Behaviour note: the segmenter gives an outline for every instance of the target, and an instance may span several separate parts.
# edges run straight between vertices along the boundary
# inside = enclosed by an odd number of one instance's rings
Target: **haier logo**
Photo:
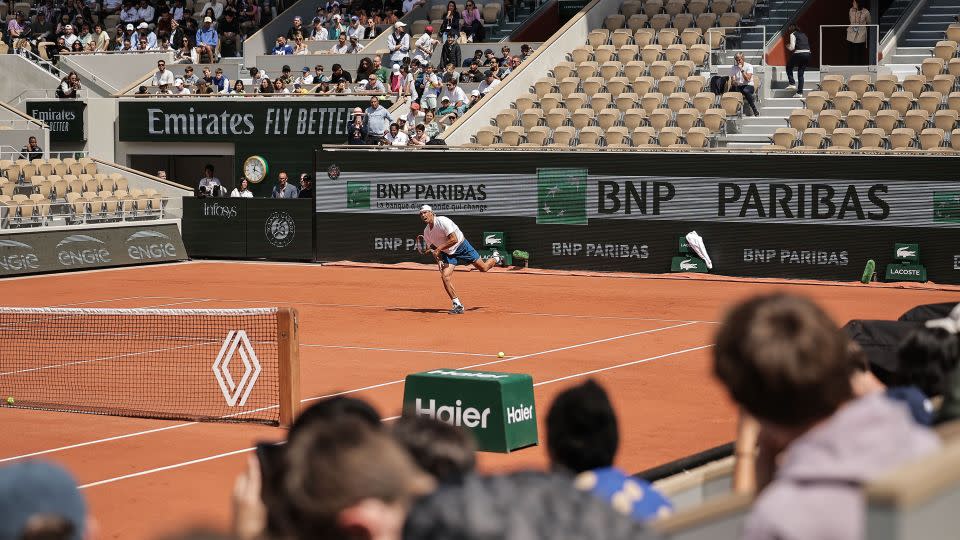
[[[128,245],[128,255],[131,259],[138,260],[149,260],[176,257],[177,251],[175,246],[167,235],[153,230],[141,230],[129,236],[126,241]]]
[[[235,218],[238,214],[238,210],[236,206],[217,203],[218,202],[211,203],[203,202],[203,216],[218,217],[228,220]]]
[[[32,269],[37,269],[40,267],[39,260],[32,247],[28,244],[13,240],[0,240],[0,249],[5,248],[0,256],[0,269],[8,271],[18,271]]]
[[[534,416],[534,411],[533,406],[525,406],[522,404],[516,407],[509,407],[507,410],[507,423],[512,424],[532,420]]]
[[[59,242],[56,247],[57,251],[57,258],[61,265],[68,266],[102,263],[107,263],[112,261],[110,251],[104,247],[104,242],[96,238],[90,236],[77,234],[68,236]]]
[[[471,428],[478,427],[482,429],[487,428],[488,418],[491,412],[491,408],[486,408],[481,411],[476,408],[470,407],[462,408],[462,400],[456,400],[455,406],[443,406],[437,407],[435,399],[430,399],[428,405],[424,406],[421,399],[417,398],[415,404],[415,414],[419,416],[426,416],[454,426],[465,426]]]

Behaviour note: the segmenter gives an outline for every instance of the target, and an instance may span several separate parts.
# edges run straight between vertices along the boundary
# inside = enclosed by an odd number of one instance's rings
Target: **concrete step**
[[[729,133],[723,138],[729,146],[730,143],[735,143],[739,144],[750,143],[761,145],[770,144],[768,135],[733,133]]]

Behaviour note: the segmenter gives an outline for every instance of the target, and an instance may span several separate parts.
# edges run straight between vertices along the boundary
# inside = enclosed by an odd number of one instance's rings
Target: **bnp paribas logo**
[[[347,201],[347,208],[370,208],[370,183],[363,181],[348,181],[346,189]]]
[[[227,335],[215,360],[212,367],[218,384],[228,406],[244,406],[261,372],[261,365],[256,355],[255,351],[244,330],[230,330]],[[232,370],[230,365],[235,356],[239,356],[242,367],[236,366]],[[234,374],[240,375],[240,381],[235,381]]]
[[[546,224],[586,225],[588,220],[586,207],[587,183],[587,169],[538,169],[538,199],[537,224]]]

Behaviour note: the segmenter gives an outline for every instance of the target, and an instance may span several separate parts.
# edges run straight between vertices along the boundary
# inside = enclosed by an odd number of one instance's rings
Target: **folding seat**
[[[912,93],[903,91],[898,91],[893,93],[893,95],[888,98],[888,101],[890,108],[896,111],[902,116],[904,116],[908,110],[912,109],[915,99]]]
[[[892,96],[898,89],[899,82],[896,75],[888,74],[878,74],[874,84],[875,90],[881,92],[888,98]]]
[[[885,109],[877,112],[874,118],[874,122],[877,127],[883,130],[887,134],[892,133],[893,130],[899,127],[902,119],[901,115],[897,110],[891,109]]]
[[[489,146],[495,143],[499,135],[499,130],[493,126],[489,126],[478,129],[474,136],[474,141],[481,146]]]
[[[629,143],[629,130],[623,126],[615,126],[606,130],[604,137],[605,138],[607,147],[613,147],[625,145]]]
[[[945,39],[956,42],[960,42],[960,23],[951,23],[945,32]]]
[[[711,45],[705,44],[695,44],[688,47],[687,54],[688,58],[696,67],[703,67],[709,62],[710,50]]]
[[[580,92],[575,92],[567,96],[564,101],[565,107],[571,111],[587,106],[590,98],[584,93]]]
[[[830,95],[824,91],[810,91],[803,100],[805,108],[814,111],[816,114],[826,108],[832,108],[832,104],[830,100]]]
[[[930,119],[930,115],[927,111],[920,109],[907,111],[904,117],[904,126],[913,130],[918,133],[928,127],[928,123]]]
[[[956,77],[960,77],[960,58],[953,58],[948,62],[947,67],[947,73]]]
[[[841,114],[839,110],[827,109],[820,112],[817,118],[817,122],[818,126],[824,129],[828,134],[831,133],[841,125]]]
[[[591,125],[595,124],[596,114],[594,110],[590,108],[581,108],[574,111],[570,118],[573,126],[578,130]]]
[[[537,126],[526,131],[527,144],[538,146],[545,146],[547,140],[551,134],[551,130],[545,126]]]
[[[755,4],[754,0],[737,0],[734,2],[733,11],[736,13],[743,19],[750,18],[752,17]]]
[[[537,80],[534,84],[535,93],[538,97],[542,97],[548,93],[555,92],[557,88],[557,80],[552,77],[544,77]]]
[[[657,87],[658,92],[668,95],[681,88],[681,82],[679,78],[674,76],[664,76],[658,80]]]
[[[658,80],[665,76],[669,74],[672,68],[672,64],[670,62],[662,61],[654,61],[649,65],[648,72],[654,79]]]
[[[835,147],[850,148],[852,149],[857,139],[857,134],[852,128],[837,128],[834,132],[830,134],[830,138],[831,146]]]
[[[562,95],[566,96],[572,93],[579,91],[580,84],[580,80],[578,77],[574,77],[570,76],[572,77],[567,77],[561,80],[559,84],[559,91]]]
[[[710,131],[704,127],[694,127],[685,132],[685,139],[687,144],[694,149],[710,148],[712,137]]]
[[[634,109],[631,109],[625,112],[623,118],[624,126],[631,130],[637,127],[648,125],[648,116],[645,110],[638,108]]]
[[[663,29],[669,26],[671,22],[671,16],[664,14],[658,14],[650,17],[649,24],[650,28],[658,32]]]
[[[844,89],[844,75],[828,74],[822,76],[819,84],[818,85],[818,89],[827,92],[830,97],[835,96],[836,94]]]
[[[569,61],[565,61],[559,63],[554,67],[552,75],[555,80],[560,80],[564,78],[569,76],[575,72],[576,68],[576,63]]]
[[[876,91],[866,91],[860,98],[861,107],[865,110],[869,112],[871,116],[876,115],[878,111],[884,107],[886,103],[886,97],[882,92]]]
[[[796,143],[798,141],[799,133],[796,129],[790,128],[777,128],[770,139],[772,144],[788,149],[793,147]]]
[[[886,147],[886,133],[881,128],[866,128],[859,134],[860,144],[862,149],[881,149]]]
[[[657,33],[656,44],[660,45],[661,48],[666,49],[670,46],[679,42],[679,31],[674,28],[664,28]]]
[[[502,142],[509,146],[518,146],[522,142],[525,135],[525,131],[522,126],[509,126],[501,133]]]
[[[938,150],[942,148],[945,137],[944,130],[937,128],[928,128],[921,131],[919,136],[920,146],[922,150]]]
[[[594,60],[594,47],[591,45],[582,45],[574,48],[571,52],[570,57],[573,63],[577,64],[581,62]]]
[[[634,108],[638,104],[639,98],[638,94],[632,92],[626,93],[615,94],[615,102],[617,107],[622,113]]]
[[[693,96],[692,103],[695,108],[703,114],[709,109],[715,107],[716,103],[716,95],[711,92],[699,92]]]
[[[607,92],[599,92],[592,95],[590,99],[589,106],[597,115],[603,110],[609,107],[613,99],[611,94]]]
[[[743,107],[743,95],[739,92],[726,92],[720,96],[720,106],[726,111],[728,116],[738,116],[742,115]]]
[[[827,133],[821,128],[807,128],[801,133],[800,138],[803,146],[805,147],[817,149],[821,148],[825,145],[827,138]]]
[[[563,107],[564,99],[562,95],[558,93],[548,93],[539,101],[540,108],[545,111],[549,111],[553,109]],[[505,127],[501,126],[501,130]]]
[[[596,126],[587,126],[579,130],[578,135],[578,146],[582,145],[584,147],[599,146],[604,134],[604,130]]]
[[[917,107],[928,112],[931,115],[939,109],[944,97],[940,92],[931,91],[927,92],[922,92],[917,100]]]
[[[947,96],[946,101],[947,105],[947,109],[960,110],[960,92],[950,92]]]
[[[945,96],[952,92],[956,84],[956,76],[949,74],[941,74],[934,77],[933,81],[929,83],[932,90],[940,93]]]
[[[599,70],[599,66],[597,62],[593,61],[585,61],[577,64],[576,71],[576,76],[582,80],[596,75]]]
[[[672,20],[673,27],[681,31],[685,30],[693,26],[694,20],[694,16],[688,13],[682,13],[673,17],[673,22]]]
[[[923,60],[920,67],[921,73],[926,79],[929,82],[933,80],[935,76],[945,72],[945,68],[947,63],[944,59],[934,57],[932,58],[927,58]]]
[[[642,96],[654,90],[656,85],[656,80],[649,76],[639,76],[634,79],[632,84],[633,91]]]
[[[631,15],[628,19],[626,23],[627,28],[634,32],[642,28],[646,25],[648,21],[648,17],[644,13]]]
[[[926,77],[922,75],[907,75],[900,84],[903,91],[911,94],[913,98],[918,98],[920,94],[924,91],[927,83]]]
[[[571,111],[565,108],[556,108],[547,112],[545,117],[546,125],[552,129],[555,130],[560,127],[566,125],[571,116]]]
[[[634,0],[625,0],[621,5],[620,11],[627,17],[631,17],[635,14],[642,11],[643,3],[642,1]]]
[[[494,119],[496,126],[502,131],[518,122],[519,118],[519,112],[515,109],[505,109],[496,114]]]
[[[686,132],[698,125],[700,118],[700,112],[693,108],[685,108],[677,112],[675,120],[676,126],[684,132]]]
[[[615,126],[619,122],[621,114],[619,110],[609,108],[601,110],[597,114],[597,124],[601,129],[607,130]]]
[[[687,108],[692,106],[692,101],[690,95],[685,92],[673,92],[667,96],[667,107],[676,113],[682,109]]]
[[[689,49],[694,45],[703,43],[703,32],[698,28],[685,28],[680,35],[680,41]]]
[[[630,90],[630,80],[625,77],[613,77],[607,80],[606,87],[607,91],[614,96],[621,94]]]
[[[659,143],[662,147],[670,147],[681,142],[683,134],[679,128],[673,127],[666,127],[660,130],[659,130],[657,135]]]
[[[610,46],[616,49],[618,49],[623,46],[630,43],[633,37],[633,31],[626,28],[620,28],[622,29],[615,30],[611,36],[610,42]],[[598,58],[597,58],[598,63],[604,61]]]
[[[587,94],[588,96],[592,96],[597,93],[602,91],[606,85],[606,81],[601,77],[594,76],[584,79],[581,85],[583,93]]]
[[[687,57],[687,49],[685,45],[678,43],[667,47],[664,51],[665,60],[671,63],[677,63],[686,59]]]
[[[649,17],[653,17],[658,14],[663,10],[664,4],[661,0],[646,0],[643,4],[643,12]]]
[[[740,26],[741,19],[740,15],[734,12],[727,12],[720,15],[718,21],[718,26],[725,28],[735,28]]]
[[[615,58],[619,47],[615,45],[601,45],[594,50],[594,61],[601,65],[601,66]]]
[[[537,102],[537,98],[535,94],[522,94],[515,99],[515,103],[518,113],[521,113],[529,108],[534,107]]]
[[[955,151],[960,151],[960,129],[956,129],[952,131],[950,139],[950,148]]]
[[[651,145],[656,146],[656,132],[652,127],[646,126],[641,126],[634,129],[631,134],[632,143],[634,147],[650,147]]]
[[[888,136],[890,147],[894,150],[910,149],[915,147],[916,132],[912,129],[906,128],[896,128]]]
[[[690,0],[687,6],[688,12],[695,17],[699,17],[699,16],[707,11],[708,5],[708,0]]]
[[[529,132],[532,127],[543,124],[545,114],[543,110],[538,108],[533,108],[523,112],[521,115],[521,123],[525,130]]]
[[[635,44],[627,44],[617,50],[617,60],[625,65],[638,59],[639,53],[639,47]],[[644,71],[645,69],[645,63],[644,65]]]
[[[571,147],[576,133],[575,127],[570,126],[563,126],[553,131],[552,138],[552,143],[548,146],[555,147]]]
[[[633,60],[626,63],[624,67],[624,74],[628,79],[633,80],[644,75],[646,72],[646,63],[641,60]]]
[[[626,17],[622,14],[618,13],[614,13],[606,17],[604,21],[604,27],[611,32],[617,29],[624,28],[626,20]]]
[[[814,114],[810,109],[793,109],[788,119],[789,126],[800,131],[802,131],[812,126]]]
[[[870,112],[862,109],[857,109],[849,112],[846,118],[847,127],[853,129],[856,134],[860,133],[865,129],[870,126],[871,118]]]
[[[687,77],[684,81],[684,91],[691,95],[696,95],[703,91],[706,87],[707,83],[705,77],[697,75]]]
[[[686,60],[680,60],[682,61],[675,62],[673,68],[673,74],[683,81],[690,77],[692,73],[694,73],[696,69],[696,65],[692,61]]]
[[[684,12],[686,2],[683,0],[667,0],[664,6],[664,12],[674,18],[679,14]]]
[[[663,54],[662,49],[659,45],[651,44],[652,45],[647,45],[641,48],[641,59],[648,65],[661,59]]]
[[[706,12],[696,16],[696,26],[703,31],[708,43],[710,43],[709,29],[715,27],[718,18],[716,14],[708,12]]]
[[[653,44],[657,33],[653,30],[649,28],[643,28],[636,31],[634,35],[634,43],[641,49],[646,46]]]
[[[874,87],[868,74],[853,74],[846,80],[846,85],[848,90],[857,94],[858,97],[862,97],[864,93],[869,91]]]
[[[658,108],[660,108],[664,101],[664,97],[661,93],[655,92],[648,92],[648,93],[641,95],[640,102],[642,108],[646,111],[648,115]]]
[[[653,111],[649,114],[649,125],[658,131],[659,131],[668,126],[671,122],[673,118],[673,113],[670,109],[664,108],[660,108]]]
[[[947,133],[951,133],[958,123],[958,116],[960,116],[960,111],[951,109],[947,110],[940,110],[933,114],[933,126],[940,129]]]
[[[607,80],[620,76],[623,72],[623,64],[618,61],[607,61],[601,64],[599,72],[600,76]]]
[[[596,29],[589,32],[588,37],[588,44],[593,47],[595,47],[609,43],[610,31],[605,29]]]
[[[704,112],[702,119],[703,125],[713,133],[721,133],[726,131],[727,115],[725,110],[721,108],[712,108]]]
[[[69,165],[70,174],[78,176],[85,173],[85,168],[83,164],[75,162]]]

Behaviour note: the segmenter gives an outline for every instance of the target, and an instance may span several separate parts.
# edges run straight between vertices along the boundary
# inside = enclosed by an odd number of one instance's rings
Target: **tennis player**
[[[464,313],[464,307],[457,295],[452,282],[452,277],[455,265],[464,264],[471,264],[484,273],[501,262],[501,258],[498,252],[494,249],[492,258],[483,260],[458,227],[452,220],[444,216],[436,216],[432,209],[429,205],[423,205],[418,212],[425,225],[423,236],[429,251],[437,260],[440,264],[442,281],[445,289],[452,301],[452,307],[449,314],[460,314]]]

